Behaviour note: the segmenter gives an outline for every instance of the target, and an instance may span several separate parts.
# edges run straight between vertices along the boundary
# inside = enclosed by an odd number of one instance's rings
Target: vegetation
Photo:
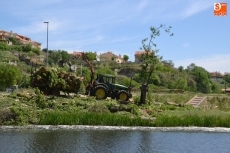
[[[127,62],[129,58],[127,55],[122,56],[126,62],[122,64],[118,63],[112,58],[110,62],[101,62],[95,61],[97,55],[93,52],[86,52],[86,55],[93,65],[96,73],[116,75],[118,83],[128,86],[130,85],[130,76],[133,76],[132,84],[133,94],[133,100],[126,104],[115,100],[109,99],[98,101],[93,97],[87,97],[83,95],[78,95],[66,98],[62,92],[60,97],[49,96],[45,96],[37,89],[30,89],[30,73],[40,67],[36,66],[32,70],[30,66],[32,58],[43,57],[37,55],[45,55],[47,50],[43,49],[43,52],[34,48],[30,45],[23,45],[15,39],[11,39],[14,45],[9,46],[4,43],[0,43],[0,90],[4,90],[8,87],[12,85],[18,84],[21,89],[19,91],[11,93],[0,93],[0,125],[50,124],[55,125],[61,124],[76,125],[95,125],[150,126],[183,126],[230,127],[229,122],[230,99],[228,95],[222,94],[220,89],[225,83],[228,87],[230,83],[229,75],[223,78],[220,83],[213,81],[209,73],[203,68],[192,63],[187,68],[181,67],[175,69],[173,61],[169,60],[164,60],[161,56],[157,55],[158,51],[152,40],[156,37],[160,35],[160,29],[166,30],[170,34],[170,27],[166,28],[163,24],[159,28],[151,27],[151,32],[150,39],[146,39],[142,40],[143,48],[147,52],[143,56],[143,63],[133,63]],[[77,69],[74,75],[78,76],[82,75],[85,76],[85,82],[80,87],[80,93],[84,93],[84,85],[89,82],[91,73],[89,68],[82,58],[76,57],[63,50],[49,50],[49,65],[58,70],[68,72],[71,65],[76,65]],[[207,105],[195,108],[186,104],[189,100],[197,94],[207,96]],[[140,85],[149,78],[149,88],[146,103],[142,105],[138,105],[140,100]],[[15,61],[18,66],[10,65],[8,61]],[[58,83],[56,79],[50,81],[51,85]],[[18,57],[19,54],[25,56],[26,61]],[[39,65],[35,61],[34,65]]]
[[[223,87],[223,81],[218,83],[212,80],[209,74],[206,70],[201,67],[194,65],[196,64],[191,64],[185,69],[182,67],[177,68],[179,69],[174,68],[171,60],[162,62],[163,64],[159,63],[154,66],[154,71],[151,75],[149,79],[149,87],[154,90],[159,89],[180,89],[186,91],[192,92],[211,93],[220,93],[220,87]],[[123,71],[122,75],[127,79],[131,77],[126,77],[133,71],[137,71],[133,78],[133,87],[139,88],[139,84],[143,83],[148,75],[150,71],[148,69],[148,73],[144,72],[143,68],[143,64],[133,63],[126,63],[120,64],[115,62],[109,63],[103,62],[96,62],[92,61],[96,55],[92,52],[88,54],[97,73],[103,73],[115,75],[115,68],[119,76],[119,71]],[[77,67],[76,75],[83,75],[86,77],[86,81],[90,81],[90,71],[88,66],[81,59],[77,59],[69,54],[65,51],[57,50],[59,51],[50,51],[49,56],[49,65],[56,67],[62,68],[66,71],[69,71],[69,67],[68,64],[64,65],[64,63],[70,61],[71,65],[76,65]],[[9,52],[3,51],[0,54],[0,61],[4,62],[8,62],[9,60],[13,61],[17,61],[17,65],[24,74],[30,75],[31,69],[29,64],[22,61],[16,56]],[[30,57],[36,57],[30,53],[24,53],[26,57],[26,55]],[[226,77],[227,86],[229,86],[228,79],[228,77]],[[28,81],[26,81],[27,86],[23,85],[24,87],[28,86]],[[82,63],[82,68],[80,68],[81,66]]]
[[[49,58],[48,62],[49,60],[49,65],[50,65],[54,66],[59,64],[59,62],[62,62],[62,64],[67,62],[71,57],[72,56],[65,51],[63,50],[51,50],[53,51],[49,51],[49,57],[47,58]]]
[[[159,50],[158,49],[154,49],[152,48],[157,46],[156,45],[153,41],[157,36],[160,36],[160,29],[164,28],[165,32],[170,33],[170,31],[171,27],[168,27],[168,28],[163,25],[160,25],[160,26],[156,28],[157,27],[152,27],[150,28],[151,32],[150,39],[146,38],[142,40],[142,47],[141,49],[145,51],[145,54],[142,54],[143,64],[141,65],[140,76],[142,79],[143,77],[144,82],[148,83],[148,77],[149,79],[152,75],[152,74],[158,66],[160,64],[160,60],[163,58],[157,55],[157,54]],[[171,37],[174,34],[170,34]],[[147,42],[148,41],[150,42]]]
[[[56,69],[55,68],[45,67],[41,67],[40,69],[31,76],[31,86],[35,87],[39,87],[40,90],[43,90],[43,92],[57,92],[56,94],[59,95],[59,91],[63,91],[67,92],[78,93],[80,88],[81,82],[80,78],[78,77],[73,73],[66,73],[65,71]],[[49,93],[45,93],[47,94]]]
[[[94,97],[77,96],[73,97],[63,97],[45,96],[37,89],[26,89],[7,95],[0,95],[0,125],[25,125],[29,124],[50,125],[58,125],[62,124],[69,125],[100,125],[123,126],[150,126],[154,127],[171,126],[191,126],[214,127],[230,127],[229,121],[230,99],[228,95],[207,95],[207,105],[195,108],[186,104],[186,102],[196,94],[148,94],[147,99],[148,103],[140,106],[136,105],[138,101],[139,93],[134,96],[134,102],[130,102],[129,104],[124,104],[112,99],[101,100],[99,101],[94,99]]]
[[[119,114],[105,113],[78,112],[72,111],[73,112],[57,111],[53,111],[51,112],[45,113],[41,115],[40,120],[40,124],[43,125],[95,125],[114,126],[141,126],[139,125],[146,126],[152,126],[155,124],[154,123],[148,120],[142,120],[140,117],[132,118],[126,115]]]
[[[123,58],[125,62],[127,62],[129,58],[129,56],[127,55],[123,55]]]
[[[13,65],[9,65],[5,63],[1,63],[0,66],[0,78],[1,78],[0,80],[1,88],[5,89],[6,87],[10,87],[10,86],[19,84],[22,81],[23,77],[22,71],[17,67]]]
[[[37,54],[35,55],[40,55],[41,52],[39,48],[33,48],[32,45],[28,44],[24,45],[19,42],[18,40],[14,39],[13,39],[12,43],[14,44],[12,45],[7,45],[6,43],[2,42],[0,42],[0,51],[13,51],[11,52],[15,51],[27,53],[31,52],[32,53]]]
[[[168,115],[163,116],[159,116],[156,121],[156,126],[163,127],[170,127],[181,126],[186,127],[190,126],[207,127],[230,127],[230,116],[221,114],[222,115],[206,115],[202,116],[196,115],[190,116],[192,115],[180,116],[166,116]]]

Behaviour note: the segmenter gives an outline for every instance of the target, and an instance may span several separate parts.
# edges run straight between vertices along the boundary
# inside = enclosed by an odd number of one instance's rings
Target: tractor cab
[[[112,88],[115,83],[115,76],[111,75],[106,74],[108,75],[97,74],[97,76],[96,80],[97,84],[105,84],[109,87]]]

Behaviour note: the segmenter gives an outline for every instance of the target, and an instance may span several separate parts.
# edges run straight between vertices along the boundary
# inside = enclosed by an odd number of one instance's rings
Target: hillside
[[[186,68],[180,67],[177,69],[173,67],[173,62],[163,60],[156,68],[154,72],[149,80],[149,86],[151,90],[168,91],[163,89],[180,89],[185,91],[207,93],[219,93],[223,87],[223,80],[218,80],[212,79],[209,73],[204,69],[193,64],[190,65]],[[28,81],[31,71],[31,66],[35,66],[33,70],[38,69],[41,65],[45,65],[46,52],[44,51],[37,52],[37,50],[33,51],[17,51],[13,50],[6,51],[2,49],[2,51],[0,51],[0,62],[3,62],[16,65],[27,77],[27,81],[26,85],[21,85],[24,87],[29,86]],[[102,62],[98,61],[92,61],[92,66],[95,68],[96,72],[113,74],[114,75],[120,75],[128,78],[122,78],[121,82],[129,87],[129,81],[132,76],[133,79],[133,86],[139,90],[139,85],[146,81],[140,72],[142,63],[135,63],[131,62],[123,63],[117,63],[113,61]],[[84,61],[75,58],[66,51],[60,50],[49,51],[49,66],[56,67],[61,67],[66,71],[70,71],[69,65],[73,65],[77,68],[76,73],[78,75],[84,75],[87,79],[88,82],[90,78],[90,70],[88,65]],[[227,83],[227,87],[230,85]],[[93,55],[92,53],[89,55]],[[1,44],[0,49],[1,50]]]

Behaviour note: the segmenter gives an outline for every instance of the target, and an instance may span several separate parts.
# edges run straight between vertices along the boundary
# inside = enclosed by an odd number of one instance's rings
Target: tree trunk
[[[149,84],[146,83],[142,84],[140,88],[141,90],[140,103],[141,104],[145,104],[146,102],[146,94],[148,91],[148,85]]]

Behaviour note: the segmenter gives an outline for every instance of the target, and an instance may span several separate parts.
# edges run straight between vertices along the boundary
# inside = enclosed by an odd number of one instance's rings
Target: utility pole
[[[48,28],[49,22],[43,22],[47,24],[47,43],[46,56],[46,65],[48,68]]]
[[[226,75],[224,75],[225,85],[225,94],[226,92]]]
[[[81,61],[81,77],[82,75],[82,59]]]

